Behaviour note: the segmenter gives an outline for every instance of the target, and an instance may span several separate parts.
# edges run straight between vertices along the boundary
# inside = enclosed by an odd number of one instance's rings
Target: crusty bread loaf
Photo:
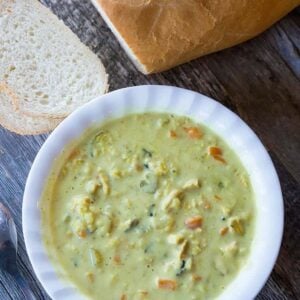
[[[32,118],[14,110],[12,102],[17,96],[13,92],[8,86],[2,83],[0,86],[0,124],[10,130],[16,133],[24,135],[29,135],[45,133],[50,131],[54,129],[61,121],[61,119],[50,119],[39,117]]]
[[[76,35],[45,7],[36,0],[0,0],[0,82],[6,82],[15,95],[13,99],[15,108],[25,114],[38,117],[59,118],[66,116],[79,106],[104,93],[107,89],[107,76],[99,58],[80,42]]]
[[[161,71],[191,60],[206,54],[226,48],[252,38],[263,31],[294,8],[300,4],[300,0],[92,0],[92,1],[116,36],[127,53],[138,68],[145,74]]]

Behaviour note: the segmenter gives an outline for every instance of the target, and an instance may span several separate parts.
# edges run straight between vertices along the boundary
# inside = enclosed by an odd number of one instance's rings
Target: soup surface
[[[44,239],[49,254],[62,274],[76,285],[82,292],[92,299],[111,300],[151,299],[155,300],[176,299],[214,299],[238,273],[247,259],[253,235],[255,208],[249,177],[235,153],[217,136],[207,128],[197,124],[189,118],[157,113],[131,115],[105,123],[101,127],[89,129],[80,139],[66,148],[57,160],[45,188],[41,203]]]

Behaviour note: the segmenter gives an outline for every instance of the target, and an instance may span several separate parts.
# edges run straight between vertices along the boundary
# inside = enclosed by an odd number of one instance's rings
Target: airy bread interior
[[[49,119],[41,117],[31,117],[15,111],[12,104],[12,100],[17,97],[10,88],[6,85],[2,83],[0,86],[0,124],[10,130],[16,133],[24,135],[28,135],[39,134],[47,132],[54,129],[61,121],[61,119]]]
[[[13,100],[14,108],[30,116],[53,118],[61,118],[66,116],[79,106],[106,92],[108,86],[105,70],[99,58],[84,45],[80,41],[76,35],[45,7],[36,0],[0,0],[0,82],[6,82],[16,96]]]

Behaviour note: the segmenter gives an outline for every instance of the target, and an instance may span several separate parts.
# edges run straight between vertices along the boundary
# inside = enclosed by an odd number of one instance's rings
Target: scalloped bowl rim
[[[57,270],[51,262],[43,245],[41,227],[41,218],[38,204],[45,181],[54,160],[67,143],[79,137],[83,131],[96,123],[100,124],[106,120],[123,116],[132,113],[139,113],[151,111],[172,113],[190,117],[197,122],[207,126],[224,139],[227,144],[236,152],[249,174],[255,196],[256,210],[256,220],[254,237],[247,261],[233,281],[229,284],[217,299],[221,300],[244,299],[253,299],[259,292],[268,278],[275,264],[280,247],[283,231],[284,212],[282,195],[279,180],[270,157],[257,136],[239,117],[217,101],[193,91],[170,86],[148,85],[143,85],[116,90],[95,99],[79,108],[64,120],[52,133],[47,139],[36,156],[27,179],[24,193],[22,210],[24,239],[28,255],[36,275],[49,295],[54,299],[84,299],[85,297],[69,282],[57,275]]]

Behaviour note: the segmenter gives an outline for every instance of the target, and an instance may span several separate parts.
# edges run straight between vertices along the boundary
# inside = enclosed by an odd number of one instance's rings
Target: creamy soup
[[[197,124],[189,118],[157,113],[131,115],[105,123],[100,127],[90,129],[77,141],[66,148],[57,160],[45,188],[41,203],[44,236],[44,240],[50,256],[62,275],[76,285],[80,291],[92,299],[111,300],[151,299],[155,300],[176,299],[213,299],[225,289],[242,268],[250,251],[255,218],[255,206],[249,177],[237,156],[224,141],[207,128]]]

